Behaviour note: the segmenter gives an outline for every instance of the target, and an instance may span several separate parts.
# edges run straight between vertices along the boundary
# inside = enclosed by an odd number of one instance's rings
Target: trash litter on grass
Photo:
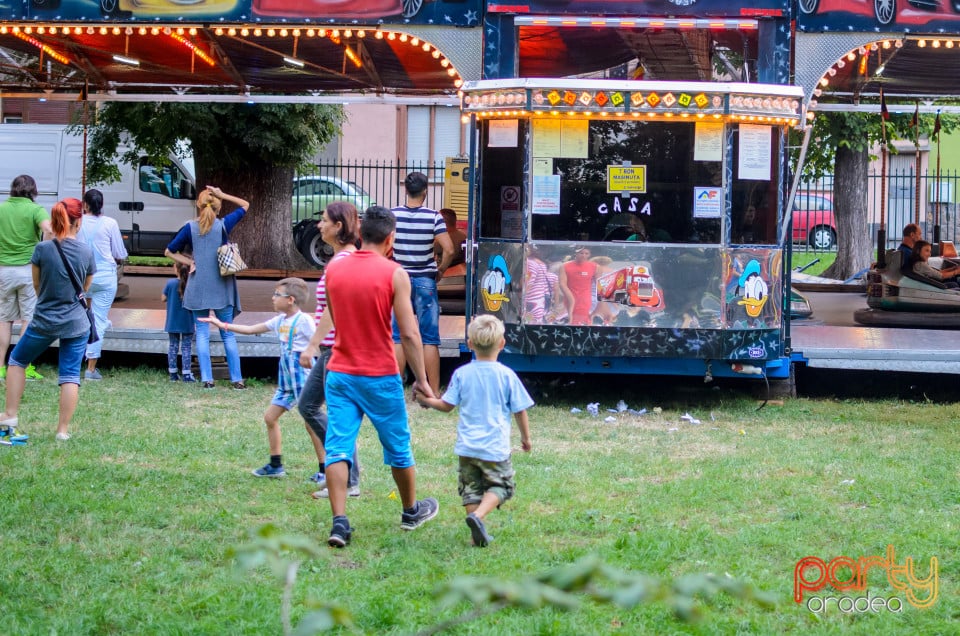
[[[680,416],[680,421],[686,421],[693,425],[697,425],[702,424],[700,420],[695,418],[688,413],[683,414],[685,415]]]

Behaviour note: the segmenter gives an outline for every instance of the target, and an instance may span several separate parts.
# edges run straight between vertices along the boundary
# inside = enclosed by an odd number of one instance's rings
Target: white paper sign
[[[533,214],[552,215],[559,215],[560,211],[560,200],[561,180],[560,175],[533,176],[533,193],[531,210]]]
[[[488,147],[502,147],[515,148],[518,144],[518,120],[491,120],[489,123]]]
[[[738,178],[744,180],[770,180],[771,146],[771,127],[755,125],[741,124],[739,128],[739,137]]]
[[[697,122],[695,125],[695,138],[694,161],[722,161],[723,123],[705,122]]]
[[[722,189],[718,187],[694,187],[694,218],[720,218],[722,210],[723,202]]]

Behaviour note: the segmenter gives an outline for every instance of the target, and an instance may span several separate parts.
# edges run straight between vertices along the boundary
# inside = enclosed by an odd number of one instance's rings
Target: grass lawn
[[[268,459],[261,415],[276,387],[256,380],[245,393],[169,383],[163,370],[104,370],[104,382],[84,384],[70,442],[55,443],[56,369],[41,366],[48,379],[28,384],[21,412],[21,430],[32,436],[27,447],[0,447],[0,477],[7,488],[0,510],[2,598],[0,634],[280,634],[280,585],[266,568],[241,573],[226,553],[246,541],[250,531],[270,521],[288,534],[308,536],[324,545],[321,556],[303,563],[292,599],[296,625],[310,599],[340,603],[349,609],[361,634],[410,634],[471,609],[467,605],[439,610],[434,595],[438,586],[460,575],[518,580],[593,553],[617,568],[664,578],[707,572],[730,575],[776,595],[780,602],[771,610],[727,597],[705,606],[700,624],[680,623],[663,605],[651,604],[628,610],[587,602],[574,611],[509,609],[453,630],[458,634],[958,634],[958,594],[958,405],[924,402],[799,399],[761,409],[746,394],[680,381],[671,384],[589,378],[548,390],[530,414],[534,452],[513,454],[518,486],[516,497],[487,518],[494,541],[487,549],[472,548],[456,490],[455,415],[410,408],[420,494],[440,499],[439,517],[412,533],[399,530],[400,506],[371,428],[365,423],[361,438],[362,497],[348,501],[354,542],[343,551],[325,548],[331,514],[325,501],[312,501],[307,477],[316,469],[300,417],[285,415],[285,480],[256,479],[249,473]],[[883,556],[893,544],[897,566],[912,556],[918,577],[928,576],[931,556],[939,560],[939,597],[930,609],[917,609],[904,602],[901,613],[846,614],[833,606],[822,617],[793,602],[794,566],[802,557]],[[866,580],[871,597],[905,597],[875,568]],[[646,415],[604,413],[620,399]],[[600,400],[601,417],[587,416],[586,401]],[[697,425],[679,419],[687,412],[702,422]]]
[[[802,271],[805,274],[817,276],[822,274],[827,268],[833,264],[836,258],[836,252],[824,252],[802,251],[796,249],[792,253],[792,257],[791,264],[793,269],[806,265],[814,261],[818,261]]]

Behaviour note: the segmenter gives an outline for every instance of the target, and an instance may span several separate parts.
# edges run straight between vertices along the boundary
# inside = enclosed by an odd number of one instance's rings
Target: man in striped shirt
[[[405,178],[406,204],[392,209],[396,219],[396,236],[393,248],[393,258],[409,275],[411,282],[411,299],[418,322],[423,348],[423,356],[428,380],[434,392],[439,394],[440,343],[439,328],[439,304],[436,284],[455,256],[455,250],[442,216],[436,211],[424,206],[428,187],[428,179],[422,172],[412,172]],[[399,369],[403,375],[406,362],[396,321],[393,321],[393,341]],[[439,245],[442,251],[441,262],[437,263],[434,256],[434,243]]]

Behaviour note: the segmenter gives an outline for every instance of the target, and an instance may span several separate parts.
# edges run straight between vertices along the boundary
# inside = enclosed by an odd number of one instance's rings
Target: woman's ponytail
[[[83,211],[81,201],[75,198],[68,198],[55,203],[51,210],[51,223],[52,229],[57,239],[62,240],[68,236],[72,224],[78,223],[82,217]]]

